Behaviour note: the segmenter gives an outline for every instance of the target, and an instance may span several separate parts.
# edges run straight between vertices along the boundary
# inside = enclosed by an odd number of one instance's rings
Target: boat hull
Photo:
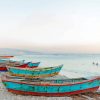
[[[97,87],[85,89],[84,90],[80,90],[71,92],[59,93],[43,93],[33,92],[29,92],[18,90],[8,89],[8,93],[9,92],[20,95],[26,95],[39,96],[45,96],[50,97],[48,96],[53,97],[51,96],[55,97],[68,96],[78,94],[92,92],[94,92],[98,90],[99,86],[97,86]]]
[[[1,59],[10,58],[15,57],[13,56],[0,56]]]
[[[28,68],[30,69],[26,68],[22,68],[12,67],[8,67],[8,69],[9,73],[13,76],[23,77],[28,78],[40,78],[49,77],[57,75],[60,71],[63,65],[60,65],[55,67],[41,68],[36,68],[32,69]]]
[[[35,68],[39,66],[40,62],[32,63],[31,61],[28,65],[29,68]]]
[[[2,79],[3,84],[5,85],[8,91],[16,94],[27,95],[42,96],[65,96],[77,94],[89,92],[95,92],[99,87],[100,79],[98,78],[93,79],[89,80],[86,80],[82,82],[68,83],[61,83],[63,84],[56,83],[40,82],[35,82],[24,80],[9,80],[8,78],[6,79]]]
[[[40,62],[35,63],[30,62],[17,66],[14,67],[25,68],[35,68],[39,66]]]
[[[7,71],[7,68],[5,67],[0,67],[0,71]]]
[[[17,66],[14,67],[24,68],[27,68],[29,63],[30,62]]]

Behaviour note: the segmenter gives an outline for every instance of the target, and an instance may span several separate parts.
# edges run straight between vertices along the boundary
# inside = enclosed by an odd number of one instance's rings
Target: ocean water
[[[64,55],[30,55],[16,56],[10,60],[18,60],[16,61],[25,60],[26,62],[30,61],[34,62],[38,62],[38,61],[42,63],[38,66],[40,67],[47,67],[56,66],[62,64],[64,65],[60,73],[61,74],[65,75],[70,78],[83,77],[99,76],[100,76],[100,54],[68,54]],[[98,65],[95,64],[98,63]],[[93,63],[94,61],[94,65]]]

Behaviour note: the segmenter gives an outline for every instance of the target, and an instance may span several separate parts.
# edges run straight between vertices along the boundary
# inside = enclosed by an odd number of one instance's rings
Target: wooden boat
[[[7,63],[9,59],[0,59],[0,64],[3,63]]]
[[[6,63],[10,66],[18,66],[26,63],[23,63],[26,61],[24,60],[18,61],[8,60],[8,63]]]
[[[8,59],[0,59],[0,72],[2,72],[3,70],[3,72],[7,71],[6,64],[8,63]]]
[[[42,68],[38,68],[38,67],[33,69],[29,68],[25,68],[15,67],[11,67],[7,66],[7,68],[10,74],[14,76],[24,77],[29,78],[42,78],[46,77],[53,76],[57,75],[61,69],[63,65],[59,65],[59,66],[50,67]]]
[[[6,72],[7,70],[6,65],[7,64],[3,63],[1,64],[0,65],[0,72]]]
[[[18,63],[14,61],[14,62],[7,59],[1,59],[0,62],[0,72],[6,72],[7,70],[6,66],[8,65],[11,66],[13,65],[18,66],[21,64],[20,62]]]
[[[8,59],[0,59],[0,73],[2,71],[6,72],[4,71],[8,71],[7,70],[6,66],[9,65],[10,66],[15,65],[13,66],[18,66],[22,63],[18,62],[20,63],[13,61],[12,61]]]
[[[33,62],[35,63],[31,62],[28,64],[28,67],[33,68],[35,68],[39,66],[40,62]]]
[[[33,62],[35,63],[30,62],[26,62],[28,63],[25,63],[21,65],[16,66],[14,67],[25,68],[35,68],[39,66],[40,62],[35,62],[37,63]]]
[[[67,96],[77,94],[89,92],[94,92],[99,88],[100,82],[100,77],[97,77],[89,79],[82,78],[74,79],[67,79],[59,78],[61,79],[56,78],[58,79],[52,78],[53,79],[48,78],[50,79],[34,80],[29,80],[21,78],[4,75],[3,77],[2,75],[2,81],[5,86],[9,92],[15,93],[16,94],[25,95],[42,96]]]
[[[15,56],[13,56],[0,56],[0,59],[11,58]]]
[[[30,62],[22,64],[19,62],[20,63],[16,62],[12,62],[10,63],[6,61],[5,62],[3,61],[5,63],[0,63],[0,71],[5,71],[3,72],[7,71],[6,65],[7,67],[7,65],[21,68],[34,68],[39,67],[37,66],[41,63],[39,62],[34,63]],[[20,66],[20,64],[21,64],[21,65]]]
[[[13,67],[23,68],[27,68],[30,62],[26,63],[19,65]]]

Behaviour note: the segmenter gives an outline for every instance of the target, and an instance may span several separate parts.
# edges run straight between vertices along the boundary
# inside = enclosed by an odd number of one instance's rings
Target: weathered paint
[[[0,67],[0,71],[7,71],[7,68],[5,67]]]
[[[71,92],[59,93],[40,93],[34,92],[22,91],[18,90],[8,89],[8,91],[15,94],[26,95],[40,96],[52,96],[50,97],[55,96],[57,97],[58,95],[58,97],[63,96],[68,96],[76,94],[85,93],[89,92],[93,92],[98,91],[96,90],[100,87],[96,87],[92,88],[81,90]]]
[[[4,84],[8,90],[9,91],[17,94],[20,93],[18,94],[34,95],[49,96],[62,96],[76,94],[82,93],[86,92],[95,91],[99,88],[99,84],[100,84],[99,78],[95,78],[95,79],[88,80],[81,82],[76,82],[73,84],[68,83],[56,84],[51,83],[33,82],[32,84],[32,82],[16,80],[15,81],[7,79],[2,79],[2,80]]]
[[[61,69],[63,65],[61,65],[54,67],[43,68],[39,68],[31,69],[25,68],[21,69],[23,68],[13,67],[8,67],[8,71],[9,71],[11,75],[16,76],[24,77],[29,78],[40,78],[44,77],[53,76],[56,74],[57,75]]]
[[[40,63],[40,62],[33,63],[31,62],[27,65],[31,68],[38,67]]]
[[[0,59],[0,63],[6,63],[8,59],[7,60],[5,59]]]
[[[0,58],[4,59],[5,58],[11,58],[15,56],[0,56]]]
[[[38,75],[34,76],[36,75],[32,76],[34,75],[25,75],[19,74],[15,74],[9,73],[13,76],[22,77],[28,78],[32,78],[30,79],[35,78],[33,79],[37,78],[35,79],[40,78],[51,77],[57,75],[58,75],[59,72],[54,73],[50,74]]]
[[[14,66],[16,67],[23,68],[27,68],[29,63],[31,62],[29,62],[18,66]]]

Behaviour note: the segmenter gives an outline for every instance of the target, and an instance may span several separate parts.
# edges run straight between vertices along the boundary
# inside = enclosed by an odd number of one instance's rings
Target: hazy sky
[[[96,52],[100,52],[100,0],[0,0],[0,47],[7,48],[15,48],[31,50],[45,51],[70,52]]]

